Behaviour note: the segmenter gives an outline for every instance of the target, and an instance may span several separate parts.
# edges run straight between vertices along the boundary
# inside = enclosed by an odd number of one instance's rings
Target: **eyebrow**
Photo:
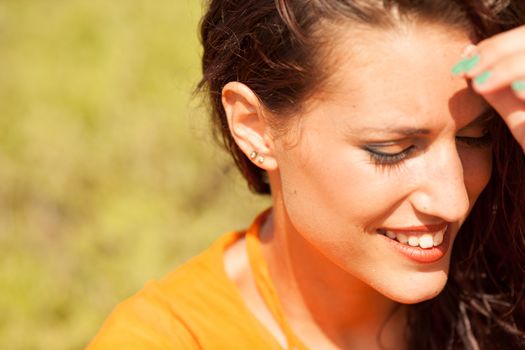
[[[379,132],[384,133],[397,134],[405,136],[426,135],[430,134],[432,132],[428,129],[423,128],[403,127],[391,127],[385,126],[387,127],[365,127],[361,128],[357,131],[358,133],[367,132]]]
[[[357,133],[368,132],[378,132],[385,133],[396,134],[404,136],[410,136],[427,135],[433,132],[429,129],[424,128],[404,127],[392,127],[387,126],[383,127],[364,127],[357,130]],[[491,119],[495,116],[495,111],[489,107],[483,112],[465,126],[460,129],[461,130],[477,126]]]

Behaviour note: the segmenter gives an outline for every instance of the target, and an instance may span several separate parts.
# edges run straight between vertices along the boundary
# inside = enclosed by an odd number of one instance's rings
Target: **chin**
[[[394,288],[388,288],[388,291],[384,291],[383,294],[393,301],[404,304],[415,304],[432,299],[439,295],[445,287],[447,280],[447,274],[443,272],[437,276],[433,276],[430,278],[421,278],[417,281],[413,280],[405,281]]]

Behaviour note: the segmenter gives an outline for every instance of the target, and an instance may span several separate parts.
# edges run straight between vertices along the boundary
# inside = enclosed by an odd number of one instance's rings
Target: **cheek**
[[[387,216],[400,197],[400,186],[395,186],[399,179],[385,170],[381,170],[370,163],[369,156],[363,151],[352,149],[346,149],[340,145],[329,146],[330,142],[319,143],[319,147],[312,147],[308,153],[304,153],[299,150],[289,153],[283,161],[280,170],[283,198],[290,215],[295,218],[302,217],[296,221],[302,226],[308,223],[330,229],[332,239],[344,235],[349,226],[363,230]],[[302,227],[307,232],[319,232],[313,228]]]

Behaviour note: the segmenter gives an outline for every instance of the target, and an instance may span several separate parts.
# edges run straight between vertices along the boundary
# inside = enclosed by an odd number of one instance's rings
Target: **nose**
[[[416,180],[417,188],[412,194],[411,202],[417,211],[423,214],[438,217],[446,221],[451,222],[463,220],[467,214],[469,209],[469,198],[467,189],[464,178],[463,165],[455,144],[455,143],[447,145],[443,145],[428,153],[428,157],[425,157],[424,165],[421,169],[422,173],[417,175],[418,179]]]

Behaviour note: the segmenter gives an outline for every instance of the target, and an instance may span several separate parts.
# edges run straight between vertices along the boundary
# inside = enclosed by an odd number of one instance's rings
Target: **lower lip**
[[[400,243],[396,240],[391,239],[385,236],[380,234],[382,236],[390,243],[392,247],[405,256],[416,262],[421,263],[431,263],[439,261],[447,252],[449,247],[450,235],[450,225],[449,225],[444,235],[443,242],[438,246],[430,248],[413,247],[406,244]]]

